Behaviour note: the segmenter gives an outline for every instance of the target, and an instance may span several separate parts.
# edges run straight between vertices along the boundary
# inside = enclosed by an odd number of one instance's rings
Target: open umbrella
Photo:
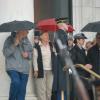
[[[56,21],[59,21],[55,18],[51,18],[49,19],[45,19],[38,22],[36,26],[37,26],[37,29],[44,31],[49,31],[54,32],[58,30],[59,29],[57,25],[58,22]],[[66,30],[68,33],[72,33],[74,30],[72,26],[73,25],[67,24],[66,25]],[[64,18],[58,20],[60,20],[60,21],[65,20]]]
[[[83,32],[100,32],[100,21],[96,21],[96,22],[89,23],[80,30]]]
[[[16,21],[15,19],[15,21],[4,23],[0,25],[0,32],[11,32],[23,30],[32,30],[30,29],[34,28],[34,24],[32,22],[28,21]]]
[[[71,32],[75,31],[72,25],[68,24],[67,23],[67,28],[68,26],[67,31],[69,33],[73,33]]]
[[[49,31],[53,32],[57,30],[58,30],[57,24],[55,18],[49,18],[51,19],[46,19],[42,20],[37,23],[37,28],[40,30],[45,31]]]

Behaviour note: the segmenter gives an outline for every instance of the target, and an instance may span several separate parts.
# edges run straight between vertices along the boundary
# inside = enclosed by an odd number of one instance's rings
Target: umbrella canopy
[[[58,30],[59,29],[57,25],[57,23],[58,23],[56,18],[50,18],[52,19],[47,19],[39,21],[37,24],[37,29],[45,31],[49,31],[53,32]],[[74,30],[72,26],[73,25],[67,24],[66,23],[67,27],[66,25],[66,31],[70,33],[72,33]],[[62,21],[61,19],[60,21]],[[64,18],[64,20],[65,20],[65,19]],[[64,22],[63,21],[63,23],[64,23]]]
[[[100,21],[98,21],[96,22],[88,23],[88,24],[80,30],[83,32],[100,32]]]
[[[52,19],[47,19],[39,21],[37,24],[37,28],[40,30],[45,31],[49,31],[53,32],[57,30],[58,30],[57,24],[55,18],[50,18]]]
[[[30,29],[34,28],[34,24],[32,22],[28,21],[16,21],[15,19],[15,21],[4,23],[0,25],[0,32],[11,32],[23,30],[32,30]]]
[[[71,32],[75,31],[72,25],[68,24],[67,27],[68,27],[67,32],[69,33],[73,33]]]

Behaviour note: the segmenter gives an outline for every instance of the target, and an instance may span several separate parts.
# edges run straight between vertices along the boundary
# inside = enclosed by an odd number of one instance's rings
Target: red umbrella
[[[55,20],[55,18],[50,18],[52,19],[47,19],[39,21],[37,24],[37,28],[40,30],[45,31],[49,31],[53,32],[58,30],[57,24]]]
[[[73,33],[71,32],[75,31],[72,25],[68,24],[67,27],[68,25],[67,32],[69,33]]]

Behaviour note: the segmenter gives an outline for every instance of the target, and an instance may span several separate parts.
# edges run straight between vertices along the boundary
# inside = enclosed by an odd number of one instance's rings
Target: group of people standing
[[[12,32],[11,36],[9,36],[6,40],[4,44],[3,51],[5,58],[6,69],[7,73],[11,79],[10,89],[9,96],[9,100],[25,100],[26,89],[29,73],[30,65],[28,60],[32,60],[33,69],[33,73],[36,89],[37,96],[38,100],[61,100],[61,93],[63,90],[64,96],[64,100],[66,100],[67,93],[67,81],[68,81],[66,77],[67,76],[66,71],[68,69],[63,67],[67,65],[66,64],[61,57],[60,53],[61,54],[59,46],[55,40],[52,43],[50,40],[48,31],[35,31],[36,36],[40,36],[35,38],[34,39],[34,43],[33,48],[27,37],[28,33],[28,31],[24,30],[25,31]],[[71,58],[74,64],[83,64],[86,68],[91,69],[92,69],[100,75],[100,33],[97,33],[96,38],[96,44],[88,50],[87,56],[83,47],[86,38],[83,33],[74,35],[74,39],[68,36],[66,31],[67,27],[65,23],[58,23],[59,30],[56,32],[58,37],[61,41],[64,46],[65,44],[67,48],[70,53]],[[84,77],[90,77],[90,75],[83,70],[79,68],[77,68],[77,72],[78,72],[81,79],[85,85],[85,86],[90,97],[91,97],[91,89],[86,87],[88,87],[89,86],[87,82]],[[75,97],[79,95],[74,91],[76,88],[72,81],[70,81],[72,85],[72,90],[73,92],[70,100],[74,100]],[[81,100],[79,96],[79,98],[77,97],[78,100]],[[71,40],[73,41],[72,43],[71,43],[70,39]],[[89,99],[93,100],[93,98]],[[73,42],[74,42],[74,45],[73,46]]]

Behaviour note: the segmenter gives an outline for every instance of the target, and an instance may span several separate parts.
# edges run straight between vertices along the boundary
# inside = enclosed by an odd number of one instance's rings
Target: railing
[[[83,69],[87,72],[94,76],[96,78],[100,79],[100,75],[89,69],[84,66],[85,65],[79,64],[74,65],[77,67],[79,67]]]

